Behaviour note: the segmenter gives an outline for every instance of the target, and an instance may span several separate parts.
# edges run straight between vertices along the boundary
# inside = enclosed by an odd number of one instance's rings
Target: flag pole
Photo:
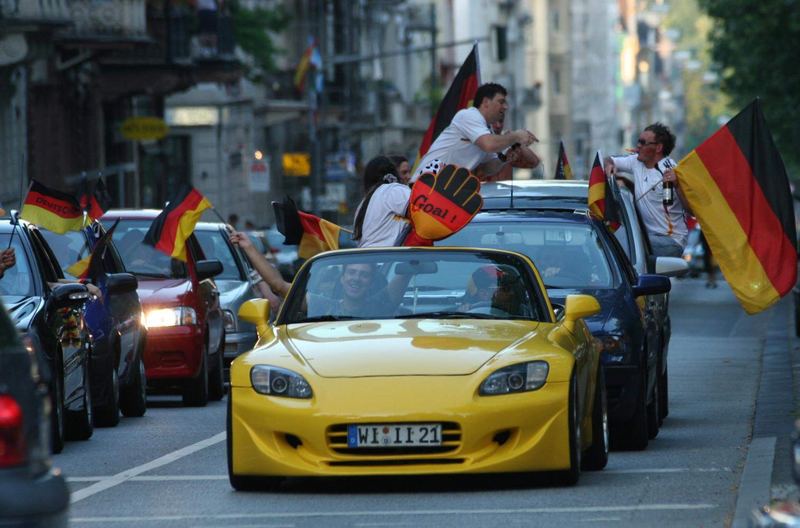
[[[228,232],[232,232],[233,231],[233,227],[229,224],[227,222],[217,210],[213,207],[209,208],[219,219],[225,226]]]

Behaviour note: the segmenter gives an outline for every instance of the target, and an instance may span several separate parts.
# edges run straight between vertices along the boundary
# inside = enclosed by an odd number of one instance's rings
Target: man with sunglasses
[[[654,255],[681,257],[687,241],[688,233],[686,222],[687,209],[683,200],[675,173],[672,168],[677,164],[668,157],[675,145],[675,137],[666,125],[657,122],[645,128],[639,136],[636,147],[631,155],[607,157],[604,162],[606,173],[623,178],[633,184],[637,208],[648,233]],[[667,205],[663,199],[665,182],[671,182],[677,192],[671,204]]]

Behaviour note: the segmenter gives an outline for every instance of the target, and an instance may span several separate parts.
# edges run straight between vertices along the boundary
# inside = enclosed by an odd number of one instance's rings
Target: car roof
[[[588,209],[588,182],[583,180],[530,180],[508,181],[486,183],[481,186],[481,194],[483,198],[483,210],[516,209]]]
[[[211,231],[215,230],[224,229],[226,225],[220,222],[198,222],[195,226],[195,230]]]
[[[0,233],[6,233],[10,232],[14,229],[14,225],[10,222],[10,217],[5,217],[0,220]],[[19,219],[20,226],[24,226],[33,225],[23,219]]]
[[[101,218],[111,217],[109,218],[135,219],[153,219],[161,213],[161,210],[157,209],[112,209],[105,212]]]
[[[519,222],[552,222],[554,219],[560,222],[582,224],[591,224],[593,221],[586,208],[546,209],[515,209],[483,210],[476,215],[472,221],[477,223],[502,221],[510,223]]]

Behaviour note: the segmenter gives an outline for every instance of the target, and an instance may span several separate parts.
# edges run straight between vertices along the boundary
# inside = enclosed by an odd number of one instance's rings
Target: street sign
[[[164,120],[158,117],[150,116],[144,117],[131,117],[122,122],[120,129],[123,137],[128,140],[156,140],[161,139],[167,135],[169,129]]]
[[[309,153],[301,152],[288,152],[283,154],[282,162],[284,174],[288,176],[307,177],[311,174],[311,163]]]
[[[267,156],[260,160],[256,159],[250,163],[249,172],[249,177],[248,181],[249,185],[249,190],[253,192],[269,192],[270,188],[269,156]]]

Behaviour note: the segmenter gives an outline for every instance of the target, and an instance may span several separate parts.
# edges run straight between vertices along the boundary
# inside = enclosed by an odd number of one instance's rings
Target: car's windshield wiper
[[[364,319],[360,317],[339,315],[324,315],[322,316],[310,317],[294,322],[301,323],[319,322],[334,321],[343,321],[359,319]]]

